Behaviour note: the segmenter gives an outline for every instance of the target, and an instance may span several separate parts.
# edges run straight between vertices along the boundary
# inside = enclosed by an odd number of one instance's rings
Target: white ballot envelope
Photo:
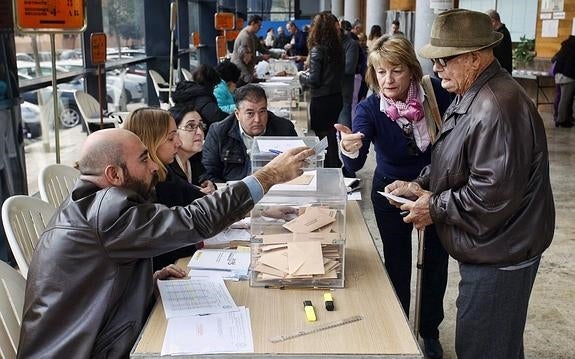
[[[397,196],[389,193],[386,193],[382,191],[379,191],[377,192],[387,198],[399,203],[404,204],[409,204],[415,202],[406,198]]]

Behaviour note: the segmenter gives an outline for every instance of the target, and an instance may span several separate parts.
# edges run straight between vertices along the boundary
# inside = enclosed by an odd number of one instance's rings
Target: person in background
[[[176,89],[172,94],[172,98],[175,104],[187,103],[191,103],[201,116],[208,129],[214,123],[223,120],[228,114],[220,109],[213,93],[215,86],[220,83],[221,79],[214,68],[205,64],[201,64],[192,74],[192,81],[181,81],[177,84]]]
[[[233,62],[237,64],[241,60],[242,56],[239,51],[240,47],[246,46],[253,55],[250,61],[246,65],[251,73],[252,73],[257,62],[261,60],[267,60],[270,56],[265,46],[261,44],[257,36],[258,31],[261,29],[262,23],[262,18],[258,15],[254,15],[249,18],[247,26],[243,29],[240,32],[234,41],[232,56],[231,58]],[[261,57],[256,57],[258,51],[261,53]]]
[[[355,19],[355,20],[352,25],[351,31],[357,38],[362,32],[362,28],[363,30],[362,24],[359,19]]]
[[[493,52],[495,57],[499,62],[501,66],[511,74],[513,69],[512,58],[512,42],[509,30],[506,28],[505,24],[501,23],[500,15],[496,10],[490,9],[485,13],[490,17],[493,30],[503,34],[503,38],[500,44],[493,48]]]
[[[411,292],[412,244],[411,240],[413,228],[411,224],[404,223],[399,209],[392,205],[379,192],[396,180],[410,181],[416,178],[422,169],[431,162],[432,141],[438,136],[436,122],[433,118],[431,103],[421,84],[422,70],[410,41],[402,36],[383,35],[373,43],[369,53],[366,79],[374,94],[358,104],[351,130],[343,125],[335,125],[342,135],[340,146],[344,163],[350,170],[357,171],[363,167],[367,159],[371,142],[374,146],[377,163],[373,180],[371,196],[373,208],[384,250],[385,267],[405,313],[409,317]],[[433,226],[428,226],[425,231],[425,244],[422,289],[421,321],[419,331],[423,339],[426,358],[441,358],[443,353],[439,338],[438,328],[444,317],[443,302],[447,281],[448,256],[441,243]],[[438,79],[433,79],[432,84],[439,113],[444,113],[451,101],[449,94],[441,87]]]
[[[186,205],[205,195],[202,190],[176,175],[171,165],[175,160],[182,145],[175,120],[168,111],[154,108],[141,108],[132,112],[124,124],[123,128],[132,132],[138,136],[149,152],[150,159],[156,163],[158,167],[157,173],[158,181],[155,187],[155,202],[160,203],[169,207]],[[177,259],[193,255],[196,249],[195,244],[162,254],[153,258],[153,270],[158,270],[176,261]],[[211,188],[207,187],[204,191],[214,191],[213,184]]]
[[[351,128],[352,113],[351,109],[353,101],[355,76],[358,67],[360,50],[358,39],[351,31],[352,27],[350,21],[342,20],[340,24],[341,26],[341,39],[344,52],[345,65],[342,83],[342,93],[343,105],[337,122]]]
[[[573,102],[575,94],[575,36],[571,35],[562,42],[560,50],[556,53],[552,59],[555,64],[554,68],[555,76],[555,81],[560,87],[560,96],[557,114],[557,118],[555,123],[556,127],[564,127],[568,128],[573,127]]]
[[[266,36],[264,40],[264,43],[267,48],[272,48],[273,46],[274,40],[275,42],[274,30],[273,28],[269,28],[266,33]]]
[[[289,43],[290,39],[285,33],[284,29],[280,26],[277,29],[277,35],[275,39],[273,44],[273,48],[275,48],[284,49],[285,45]]]
[[[178,134],[182,143],[177,152],[176,160],[167,166],[172,170],[170,172],[178,176],[187,182],[196,186],[204,193],[211,193],[216,189],[214,183],[208,180],[201,181],[200,178],[206,171],[201,162],[204,141],[205,125],[200,115],[191,104],[179,104],[170,108],[169,111],[175,121],[178,130]]]
[[[395,20],[391,22],[393,23],[392,24],[390,28],[390,35],[403,35],[405,34],[401,31],[400,30],[400,24],[399,20]]]
[[[308,54],[308,48],[305,35],[302,31],[301,32],[293,21],[288,21],[286,25],[287,31],[291,34],[290,41],[283,47],[287,51],[287,55],[295,59],[299,71],[303,69],[304,62]]]
[[[153,274],[151,258],[186,245],[192,245],[215,235],[236,221],[244,217],[274,184],[286,182],[302,174],[306,158],[313,155],[313,150],[306,147],[289,150],[275,158],[260,170],[239,182],[182,207],[170,207],[148,202],[154,187],[158,164],[150,159],[147,149],[137,136],[128,130],[117,128],[98,131],[88,136],[80,151],[78,165],[80,176],[73,189],[40,237],[28,274],[17,354],[19,358],[124,358],[128,356],[144,325],[153,296],[156,279],[183,278],[187,273],[173,265]]]
[[[352,118],[354,117],[355,109],[356,105],[366,97],[368,90],[367,84],[365,80],[365,76],[367,69],[367,58],[369,50],[367,46],[367,36],[363,33],[358,34],[358,42],[360,50],[359,55],[358,63],[356,71],[354,89],[354,96],[352,106]]]
[[[241,73],[240,69],[233,63],[226,59],[217,65],[216,69],[221,79],[220,83],[214,88],[214,95],[221,110],[227,113],[231,113],[236,109],[233,94],[237,86]]]
[[[442,243],[449,254],[458,261],[460,278],[457,307],[455,349],[458,358],[524,359],[523,336],[532,288],[543,253],[552,242],[555,226],[555,209],[549,174],[549,158],[544,124],[535,105],[526,92],[495,59],[493,49],[503,38],[502,34],[493,30],[489,16],[484,13],[457,8],[442,13],[435,18],[431,30],[431,42],[420,49],[420,55],[433,61],[433,70],[441,79],[441,86],[457,96],[444,114],[442,132],[434,146],[431,162],[414,182],[397,181],[386,187],[385,192],[413,199],[414,203],[401,205],[401,210],[410,212],[403,220],[419,229],[434,224]]]
[[[237,86],[240,87],[246,84],[251,83],[258,82],[255,71],[255,67],[250,67],[249,63],[253,57],[253,54],[250,49],[246,46],[240,46],[237,50],[238,58],[232,59],[232,63],[236,65],[240,71],[240,76],[237,83]]]
[[[372,43],[376,40],[383,35],[382,29],[380,25],[373,25],[370,30],[367,41],[367,47],[370,48]]]
[[[295,128],[291,121],[277,116],[267,110],[267,99],[264,89],[257,85],[249,84],[237,89],[235,93],[236,105],[236,110],[223,121],[214,126],[208,134],[204,145],[202,162],[206,170],[205,179],[209,179],[216,183],[238,180],[251,173],[250,153],[255,136],[297,136]]]
[[[337,121],[342,108],[342,80],[344,69],[344,55],[339,32],[339,24],[336,17],[328,12],[322,12],[314,17],[308,41],[308,47],[310,48],[309,65],[308,72],[299,72],[299,80],[303,86],[309,86],[311,98],[309,105],[311,128],[320,139],[327,137],[328,141],[328,147],[325,159],[324,166],[335,168],[342,167],[339,157],[335,130],[333,126]]]

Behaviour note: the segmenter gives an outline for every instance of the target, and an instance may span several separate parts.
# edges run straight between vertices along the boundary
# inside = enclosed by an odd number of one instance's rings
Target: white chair
[[[78,89],[74,94],[75,99],[86,126],[88,133],[89,134],[99,128],[100,124],[100,106],[97,100],[92,96]],[[117,128],[116,122],[112,119],[107,117],[103,117],[103,122],[106,127],[110,127],[110,124]]]
[[[192,74],[188,69],[182,68],[181,69],[181,70],[183,77],[186,81],[192,81]]]
[[[22,315],[24,303],[26,282],[23,276],[14,269],[4,262],[0,261],[0,358],[15,359],[19,340],[20,329],[22,322]]]
[[[27,278],[28,268],[40,236],[46,227],[49,221],[57,209],[50,204],[40,199],[23,195],[17,195],[9,198],[2,204],[2,219],[7,239],[22,275]]]
[[[149,69],[148,72],[152,81],[154,88],[160,103],[164,103],[162,94],[166,94],[166,98],[169,93],[169,84],[157,71]],[[171,98],[167,99],[170,102],[167,104],[173,106],[173,102]],[[173,93],[174,88],[172,88]]]
[[[39,191],[41,199],[49,203],[57,208],[69,194],[80,174],[78,170],[70,166],[59,164],[53,164],[42,168],[38,176]]]

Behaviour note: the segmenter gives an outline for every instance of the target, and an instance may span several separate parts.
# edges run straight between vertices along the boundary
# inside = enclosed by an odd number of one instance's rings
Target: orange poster
[[[214,16],[214,25],[216,30],[230,30],[234,29],[235,25],[235,15],[232,13],[225,13],[221,12],[223,13],[216,13]]]
[[[92,33],[90,37],[91,56],[91,60],[92,64],[98,65],[105,64],[106,60],[107,50],[107,38],[105,33],[99,32],[101,33]]]
[[[68,31],[80,31],[84,29],[85,25],[85,13],[84,0],[15,0],[16,19],[18,27],[23,30]]]

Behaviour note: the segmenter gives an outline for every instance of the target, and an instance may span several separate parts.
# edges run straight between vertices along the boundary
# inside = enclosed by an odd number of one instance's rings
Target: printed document
[[[226,286],[221,278],[207,277],[195,277],[190,279],[172,280],[158,280],[158,285],[165,313],[167,319],[178,317],[203,314],[208,314],[225,312],[237,310],[237,307]]]
[[[182,317],[169,319],[162,348],[161,355],[205,354],[218,353],[254,353],[254,348],[249,309],[240,306],[237,311],[200,316]]]

